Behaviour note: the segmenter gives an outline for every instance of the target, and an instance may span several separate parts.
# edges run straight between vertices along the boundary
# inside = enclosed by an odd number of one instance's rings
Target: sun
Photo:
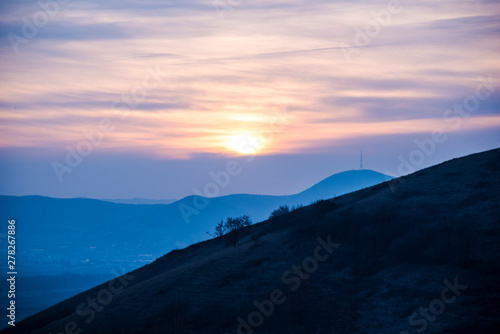
[[[236,135],[229,137],[227,144],[229,149],[240,154],[245,155],[250,155],[257,154],[262,148],[263,144],[259,137],[253,134],[242,134],[240,135]]]

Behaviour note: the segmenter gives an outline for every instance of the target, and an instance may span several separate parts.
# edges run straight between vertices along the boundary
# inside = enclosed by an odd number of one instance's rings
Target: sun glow
[[[256,154],[260,151],[263,146],[262,141],[256,135],[250,134],[243,134],[231,136],[228,140],[228,148],[237,153],[244,155]]]

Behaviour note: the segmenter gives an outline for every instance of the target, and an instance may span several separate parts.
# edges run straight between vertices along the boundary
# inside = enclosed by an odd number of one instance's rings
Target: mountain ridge
[[[328,183],[328,186],[333,188],[338,185],[339,182],[344,184],[342,189],[339,189],[339,194],[347,193],[351,189],[361,188],[372,182],[384,182],[394,178],[393,177],[370,169],[359,169],[357,170],[349,170],[333,174],[319,181],[313,185],[297,193],[286,195],[276,195],[252,193],[238,193],[216,196],[216,198],[244,195],[245,196],[258,196],[281,197],[285,198],[305,196],[316,188],[324,188],[325,183]],[[151,205],[164,204],[171,204],[182,201],[193,196],[198,196],[200,195],[189,195],[179,199],[162,199],[140,198],[112,199],[104,198],[75,197],[77,198],[86,199],[90,199],[121,204],[147,204]],[[348,181],[341,179],[342,176],[356,174],[364,174],[369,172],[371,177],[371,182],[362,182],[358,185],[354,185],[352,180]],[[36,196],[53,198],[55,197],[36,195],[24,195],[22,196],[15,196],[13,197]],[[316,199],[322,199],[316,193],[315,195]],[[329,194],[326,194],[324,198],[328,198]],[[206,198],[215,198],[210,197],[201,196]],[[1,196],[11,196],[9,195],[0,195]],[[64,198],[68,200],[72,198]],[[330,189],[327,190],[331,193]],[[337,195],[334,192],[333,195]]]

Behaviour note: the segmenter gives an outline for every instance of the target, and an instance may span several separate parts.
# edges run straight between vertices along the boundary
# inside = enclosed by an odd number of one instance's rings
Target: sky
[[[359,168],[360,153],[363,149],[364,167],[397,177],[460,156],[500,147],[500,4],[496,1],[406,1],[402,0],[312,1],[233,0],[181,1],[117,1],[20,0],[0,2],[0,194],[103,198],[181,198],[191,194],[238,164],[237,172],[221,185],[217,196],[235,193],[294,194],[335,173]]]

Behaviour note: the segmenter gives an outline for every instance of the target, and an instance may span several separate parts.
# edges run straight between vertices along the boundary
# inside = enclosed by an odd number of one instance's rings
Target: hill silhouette
[[[364,170],[351,170],[335,174],[323,180],[298,194],[292,196],[295,203],[310,203],[316,200],[327,199],[371,186],[390,180],[393,178],[372,170]]]
[[[500,308],[498,284],[500,278],[499,247],[500,241],[500,150],[496,149],[447,162],[419,171],[414,174],[329,200],[322,201],[241,230],[233,247],[234,234],[230,234],[169,253],[152,263],[62,302],[17,324],[15,330],[27,333],[55,333],[81,330],[85,333],[395,333],[496,333],[500,325]],[[5,333],[15,332],[9,328]]]

